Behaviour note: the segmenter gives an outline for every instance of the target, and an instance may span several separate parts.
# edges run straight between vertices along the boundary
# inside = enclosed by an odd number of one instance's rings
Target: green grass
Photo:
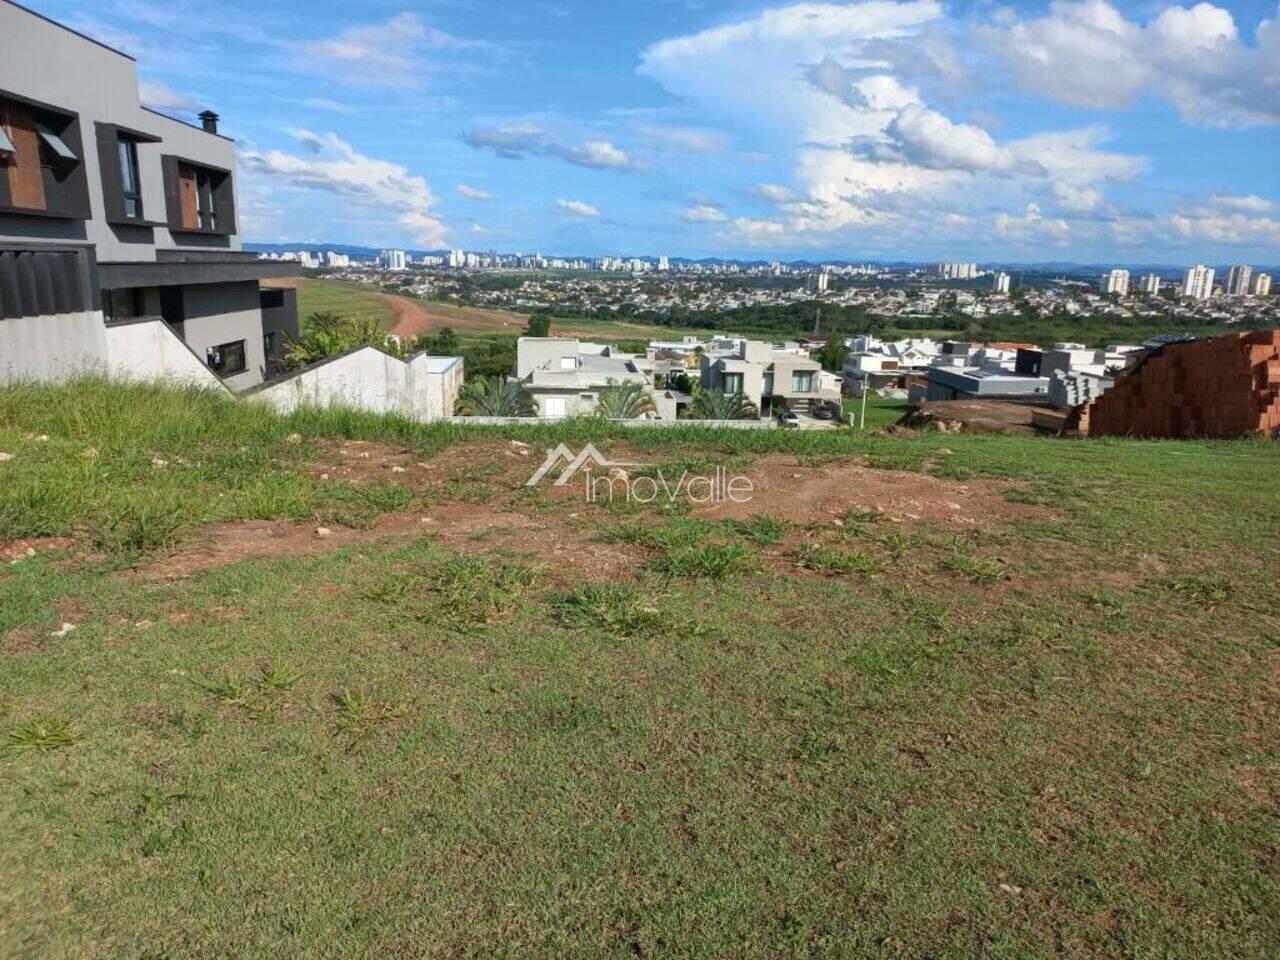
[[[373,319],[389,327],[394,318],[394,312],[383,293],[374,287],[340,281],[305,279],[298,283],[298,315],[303,320],[315,313],[333,313],[344,317]]]
[[[855,432],[634,431],[578,422],[480,431],[330,411],[282,417],[203,394],[86,383],[0,390],[0,539],[70,534],[78,547],[0,567],[0,955],[20,957],[1008,957],[1274,957],[1280,949],[1280,891],[1276,869],[1280,616],[1275,544],[1280,543],[1280,445],[1258,442],[1172,443],[963,436],[859,437]],[[97,529],[121,529],[129,562],[154,563],[171,541],[199,542],[202,525],[242,517],[308,518],[346,511],[364,523],[400,503],[400,494],[311,479],[306,465],[330,439],[361,438],[402,446],[426,461],[476,437],[625,446],[629,458],[696,463],[782,452],[834,464],[852,456],[958,483],[1012,481],[1038,503],[992,530],[896,524],[865,507],[841,527],[587,512],[581,501],[551,501],[528,521],[564,530],[563,550],[611,547],[635,556],[633,569],[590,576],[481,541],[462,550],[438,534],[358,543],[324,554],[243,560],[173,581],[125,570]],[[499,476],[482,475],[457,501],[475,511],[482,481],[505,499]],[[143,506],[182,520],[175,534],[136,519]]]
[[[865,419],[865,427],[867,431],[881,429],[900,420],[909,410],[906,399],[883,398],[873,392],[869,392],[866,400]],[[847,397],[841,402],[844,415],[853,417],[852,424],[856,430],[862,422],[862,399],[858,397]]]

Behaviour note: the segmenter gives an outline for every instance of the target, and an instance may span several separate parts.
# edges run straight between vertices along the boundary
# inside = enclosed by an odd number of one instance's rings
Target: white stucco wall
[[[302,406],[343,406],[375,413],[399,413],[422,421],[438,419],[450,415],[462,382],[463,366],[462,358],[416,357],[408,363],[371,347],[365,348],[324,363],[253,392],[250,397],[268,404],[281,412],[290,412]]]
[[[74,376],[104,371],[107,365],[108,352],[103,317],[100,311],[18,318],[0,320],[0,383],[27,381],[59,382]]]
[[[130,381],[155,381],[225,390],[226,386],[174,332],[169,326],[159,319],[149,319],[105,328],[107,364],[106,373],[113,378]]]

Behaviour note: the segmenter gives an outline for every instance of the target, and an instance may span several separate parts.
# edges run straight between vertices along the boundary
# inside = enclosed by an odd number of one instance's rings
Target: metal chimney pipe
[[[202,127],[205,132],[212,134],[217,134],[218,128],[219,115],[210,110],[205,110],[198,115],[202,123]]]

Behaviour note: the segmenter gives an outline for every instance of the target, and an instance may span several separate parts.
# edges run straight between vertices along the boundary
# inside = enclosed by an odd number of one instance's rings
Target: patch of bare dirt
[[[8,563],[48,552],[62,550],[69,550],[74,546],[74,542],[71,538],[47,537],[43,538],[27,538],[16,540],[0,546],[0,562]]]
[[[510,481],[513,488],[524,482],[540,462],[542,451],[538,450],[536,458],[528,445],[493,439],[481,439],[452,445],[444,450],[425,457],[405,449],[375,442],[352,440],[324,442],[318,446],[318,455],[308,469],[317,478],[361,485],[385,480],[421,487],[469,479],[473,481],[490,480],[496,483]]]
[[[517,333],[523,330],[525,323],[523,318],[494,311],[467,311],[454,316],[432,311],[429,304],[386,293],[385,297],[394,314],[391,332],[406,341],[421,334],[434,334],[447,327],[459,332],[498,332]]]
[[[463,552],[488,552],[516,557],[544,566],[552,579],[605,581],[636,572],[646,559],[642,549],[595,540],[599,506],[585,504],[580,480],[558,489],[545,482],[545,499],[522,502],[517,495],[542,460],[542,449],[506,440],[487,438],[453,445],[428,457],[391,445],[360,441],[335,441],[321,445],[309,468],[318,477],[359,484],[384,480],[411,485],[421,496],[411,509],[385,514],[370,528],[362,529],[305,521],[247,520],[199,528],[177,552],[136,572],[146,579],[175,579],[245,559],[323,555],[346,545],[431,535],[443,546]],[[1043,507],[1004,500],[1009,484],[996,480],[957,482],[912,472],[871,469],[853,462],[803,466],[794,456],[772,455],[756,459],[743,472],[753,483],[752,499],[744,503],[726,501],[695,507],[693,514],[713,518],[746,518],[763,512],[801,525],[836,522],[850,508],[881,511],[890,522],[934,524],[962,531],[1047,515]]]
[[[794,456],[772,455],[758,459],[741,473],[752,481],[751,499],[741,503],[728,499],[696,508],[695,514],[708,517],[745,519],[758,514],[767,514],[800,524],[832,520],[851,509],[878,510],[892,522],[932,522],[962,528],[992,526],[1017,520],[1047,516],[1043,507],[1007,501],[1004,496],[1010,484],[996,480],[953,481],[915,472],[872,469],[851,462],[818,467],[802,466]]]
[[[1012,401],[965,399],[959,400],[925,402],[904,416],[897,426],[913,428],[930,428],[944,432],[994,433],[1031,436],[1037,433],[1032,420],[1036,410],[1046,410],[1043,406]]]
[[[14,656],[42,649],[43,645],[40,640],[36,631],[30,628],[18,628],[8,632],[0,642],[0,656]]]
[[[625,545],[595,542],[588,527],[575,531],[562,516],[532,517],[513,512],[496,511],[489,505],[449,503],[422,510],[390,513],[381,517],[371,529],[360,529],[333,525],[321,527],[313,521],[247,520],[201,527],[189,538],[188,544],[169,556],[140,569],[133,574],[144,579],[178,580],[206,570],[250,559],[320,556],[352,544],[386,542],[430,535],[440,544],[463,553],[493,553],[544,566],[548,579],[556,582],[605,581],[636,570],[643,561],[643,553]]]

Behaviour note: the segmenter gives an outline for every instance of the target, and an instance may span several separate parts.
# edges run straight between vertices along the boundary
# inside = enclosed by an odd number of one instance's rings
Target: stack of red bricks
[[[1088,419],[1088,436],[1128,436],[1158,438],[1222,438],[1258,434],[1276,437],[1280,431],[1280,329],[1169,345],[1141,359],[1132,371],[1119,377],[1113,387],[1092,403]]]

